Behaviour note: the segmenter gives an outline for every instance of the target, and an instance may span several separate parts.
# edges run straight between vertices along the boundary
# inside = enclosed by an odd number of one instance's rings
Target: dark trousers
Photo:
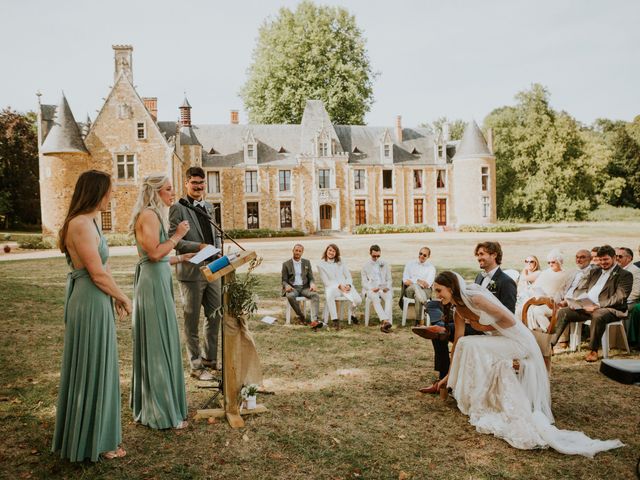
[[[432,340],[434,351],[435,364],[434,369],[439,372],[439,378],[441,379],[445,377],[449,370],[451,361],[449,353],[449,342],[454,340],[455,332],[455,327],[453,321],[447,325],[441,321],[434,324],[438,325],[448,327],[450,334],[448,340]],[[465,327],[465,336],[472,335],[481,335],[484,333],[473,329],[470,325],[466,324]]]
[[[610,308],[600,308],[589,314],[583,310],[574,310],[568,307],[559,310],[557,316],[557,322],[554,334],[551,340],[551,344],[555,345],[565,329],[571,322],[583,322],[591,319],[590,332],[590,342],[589,346],[590,350],[597,351],[601,344],[601,339],[606,329],[606,325],[620,319],[617,315],[618,311]]]

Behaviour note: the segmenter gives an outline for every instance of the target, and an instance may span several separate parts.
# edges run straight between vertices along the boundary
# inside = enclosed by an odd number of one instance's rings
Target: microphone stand
[[[247,251],[238,242],[227,234],[211,217],[204,209],[200,209],[193,206],[185,199],[181,198],[179,203],[197,214],[206,218],[209,222],[221,235],[221,254],[224,255],[224,237],[226,237],[230,240],[242,250]],[[217,391],[212,397],[207,400],[202,409],[207,409],[221,393],[224,397],[225,364],[223,362],[221,371],[222,375],[221,379],[216,378],[218,381],[218,388],[214,387]],[[220,313],[221,315],[221,349],[224,354],[224,281],[224,277],[220,277],[221,285],[221,300],[222,308]]]

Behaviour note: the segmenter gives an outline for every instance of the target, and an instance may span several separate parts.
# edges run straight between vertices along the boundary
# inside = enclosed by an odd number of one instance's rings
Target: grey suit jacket
[[[293,264],[293,260],[289,259],[283,263],[281,275],[282,285],[282,295],[284,295],[286,286],[288,285],[293,287],[295,279],[295,270]],[[314,279],[310,261],[303,258],[301,259],[303,288],[308,288],[314,281]]]
[[[616,264],[611,273],[598,297],[599,304],[601,308],[609,308],[615,310],[617,316],[626,316],[627,306],[627,298],[631,291],[633,283],[633,275]],[[575,292],[575,296],[589,291],[595,284],[600,277],[602,269],[598,267],[591,270],[583,279]]]
[[[169,217],[170,223],[169,236],[173,235],[179,223],[185,220],[189,221],[190,228],[186,235],[176,244],[176,251],[178,254],[198,252],[201,243],[204,243],[204,236],[196,213],[177,202],[170,209]],[[207,263],[206,262],[196,265],[189,262],[177,263],[176,270],[176,278],[180,281],[204,281],[199,268]],[[221,246],[221,240],[219,235],[213,226],[209,226],[211,227],[215,245],[219,249]],[[205,201],[205,210],[213,217],[213,206]]]

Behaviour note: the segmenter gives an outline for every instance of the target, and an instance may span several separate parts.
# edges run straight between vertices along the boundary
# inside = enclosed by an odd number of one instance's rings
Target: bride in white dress
[[[443,272],[434,280],[434,292],[441,300],[447,311],[455,307],[455,335],[452,353],[453,357],[449,373],[441,382],[450,388],[460,410],[469,417],[470,422],[480,433],[490,433],[505,440],[514,447],[522,449],[546,448],[551,447],[563,454],[576,454],[592,457],[599,452],[624,446],[619,440],[604,441],[591,439],[581,432],[557,429],[553,424],[549,380],[541,352],[531,331],[506,308],[487,289],[475,284],[468,284],[455,272]],[[465,323],[469,323],[474,329],[484,331],[485,335],[464,336]],[[514,367],[514,360],[519,365],[517,373]]]

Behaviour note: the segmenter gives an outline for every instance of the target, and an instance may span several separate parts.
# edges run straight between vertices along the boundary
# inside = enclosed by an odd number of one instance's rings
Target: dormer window
[[[443,146],[438,144],[437,151],[438,158],[442,158],[443,156]]]
[[[145,139],[147,138],[145,122],[137,122],[136,126],[137,138],[139,140]]]
[[[319,156],[324,157],[328,156],[328,142],[324,141],[321,141],[319,144]]]
[[[385,144],[384,147],[384,156],[385,158],[389,158],[390,157],[391,145],[387,144]]]
[[[255,165],[258,159],[257,143],[255,139],[251,130],[248,130],[245,136],[244,141],[244,159],[245,163]]]
[[[254,157],[254,145],[252,144],[248,144],[247,147],[247,156],[248,158],[253,159]]]
[[[393,164],[393,142],[390,135],[388,130],[386,129],[380,138],[380,155],[383,164]]]

